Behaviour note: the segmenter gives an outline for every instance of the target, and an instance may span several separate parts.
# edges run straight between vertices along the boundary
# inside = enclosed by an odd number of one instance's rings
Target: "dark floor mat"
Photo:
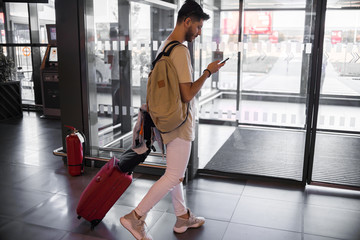
[[[266,176],[284,178],[296,180],[302,180],[302,175],[305,137],[305,133],[301,131],[266,130],[260,129],[237,128],[234,132],[214,156],[210,162],[205,167],[206,170],[213,170],[232,173],[236,173]]]
[[[305,132],[299,131],[273,130],[238,128],[234,132],[214,156],[204,169],[232,173],[246,174],[266,176],[298,180],[302,180],[302,174],[304,154]],[[355,136],[337,135],[326,133],[318,133],[316,139],[313,174],[312,181],[353,186],[360,187],[360,147],[360,138]]]
[[[336,134],[336,135],[325,133],[318,133],[316,137],[315,152],[313,174],[312,180],[315,181],[360,187],[360,139],[358,136],[350,135],[344,135]]]

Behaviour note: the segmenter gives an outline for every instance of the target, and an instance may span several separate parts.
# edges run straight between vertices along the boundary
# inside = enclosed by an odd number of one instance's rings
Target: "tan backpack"
[[[186,47],[177,41],[173,41],[166,45],[164,49],[152,63],[153,68],[148,77],[147,90],[147,95],[146,99],[147,103],[148,111],[157,129],[162,133],[168,133],[178,128],[185,123],[188,117],[189,103],[182,103],[177,72],[170,58],[171,51],[178,45]],[[170,50],[167,50],[168,46]]]

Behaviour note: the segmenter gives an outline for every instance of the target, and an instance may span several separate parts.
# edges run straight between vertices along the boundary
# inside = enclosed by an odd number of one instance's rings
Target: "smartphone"
[[[229,57],[225,59],[218,63],[220,64],[225,63],[228,59],[229,61]]]

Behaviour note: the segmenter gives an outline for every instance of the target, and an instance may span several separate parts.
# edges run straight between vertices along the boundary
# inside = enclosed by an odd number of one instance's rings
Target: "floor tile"
[[[206,191],[196,190],[187,190],[185,194],[185,200],[187,205],[193,212],[196,215],[205,217],[206,219],[210,219],[222,221],[230,221],[232,215],[234,211],[239,200],[239,196],[221,193],[210,192]],[[173,209],[171,209],[170,213],[174,213]]]
[[[12,187],[2,186],[0,189],[0,195],[5,197],[0,197],[0,214],[5,216],[12,217],[16,217],[24,213],[30,209],[33,208],[53,196],[53,194],[43,192],[24,190],[16,189]]]
[[[302,187],[296,186],[291,186],[281,183],[269,182],[267,183],[255,181],[248,181],[243,192],[243,196],[247,196],[251,197],[262,198],[277,200],[294,202],[298,203],[302,203],[304,200],[304,192]]]
[[[7,224],[13,220],[14,219],[8,218],[10,217],[0,216],[0,228],[6,224]]]
[[[185,187],[188,189],[201,190],[213,192],[232,194],[237,195],[241,195],[244,189],[244,187],[246,183],[245,181],[226,179],[222,178],[208,177],[202,177],[202,176],[194,179],[188,183]]]
[[[231,220],[231,222],[271,228],[282,230],[301,232],[302,230],[302,204],[276,200],[257,198],[242,196]]]
[[[67,168],[63,169],[62,174],[67,176],[67,178],[68,184],[64,185],[64,189],[63,187],[58,193],[60,194],[69,195],[76,199],[80,199],[80,197],[82,193],[94,177],[99,170],[99,168],[93,168],[85,167],[84,172],[84,174],[79,176],[69,176]],[[57,171],[58,173],[61,171]]]
[[[155,182],[155,180],[151,179],[135,179],[129,187],[116,203],[116,204],[121,205],[129,206],[135,208],[140,202]],[[170,194],[168,194],[156,204],[153,209],[161,211],[167,211],[168,209],[172,208],[172,202]]]
[[[71,231],[78,226],[82,222],[77,219],[76,209],[78,201],[71,196],[57,194],[41,204],[32,209],[27,214],[22,217],[22,221],[42,226],[58,229],[62,230]]]
[[[50,147],[54,147],[54,143],[49,139],[45,137],[37,136],[35,139],[33,136],[29,136],[25,135],[26,136],[22,137],[22,142],[24,145],[24,150],[28,150],[39,151],[41,152]],[[61,140],[61,135],[55,135],[50,138],[60,138]]]
[[[162,215],[158,222],[151,228],[150,233],[154,239],[159,240],[176,240],[176,239],[180,240],[201,239],[221,240],[228,224],[227,222],[215,221],[216,220],[207,219],[204,225],[199,228],[195,229],[188,229],[185,233],[181,234],[177,234],[173,232],[173,228],[176,221],[175,215],[168,213],[164,213],[166,214]]]
[[[1,239],[6,240],[22,240],[26,239],[47,240],[57,240],[62,238],[66,233],[66,232],[61,230],[44,227],[17,221],[14,221],[0,228],[0,233]]]
[[[315,235],[325,236],[330,237],[351,240],[360,240],[360,211],[353,211],[344,209],[330,208],[311,205],[306,205],[304,211],[304,233]]]
[[[22,181],[30,177],[38,174],[41,170],[40,168],[32,166],[20,165],[15,164],[11,163],[7,163],[1,162],[0,165],[0,184],[3,185],[14,185],[14,184]]]
[[[41,172],[35,175],[33,175],[22,181],[13,185],[17,188],[32,190],[43,191],[54,193],[56,193],[62,190],[70,188],[71,190],[71,180],[74,180],[75,177],[70,176],[66,171],[62,170],[57,171],[50,169],[41,169]]]
[[[15,156],[11,158],[4,159],[4,161],[14,163],[12,164],[21,165],[26,165],[38,167],[47,168],[57,169],[64,166],[64,162],[63,162],[61,157],[55,156],[52,151],[39,151],[29,150],[25,150],[20,152]]]
[[[95,237],[87,235],[75,233],[69,233],[65,235],[61,240],[104,240],[107,238],[103,238]]]
[[[279,230],[275,229],[258,227],[254,226],[240,224],[230,223],[228,227],[224,236],[223,240],[257,240],[261,239],[272,240],[302,240],[301,233]]]
[[[106,215],[102,222],[98,224],[92,232],[90,229],[90,223],[83,219],[79,220],[80,224],[75,227],[72,232],[74,232],[100,238],[104,238],[112,240],[123,239],[133,239],[132,235],[121,225],[119,219],[126,214],[130,212],[133,208],[118,205],[114,205],[109,211]],[[158,211],[153,210],[149,212],[149,213],[146,219],[147,226],[150,228],[156,223],[163,213]]]

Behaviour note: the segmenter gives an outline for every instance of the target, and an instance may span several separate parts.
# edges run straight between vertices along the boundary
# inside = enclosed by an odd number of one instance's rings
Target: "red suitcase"
[[[105,165],[104,165],[88,185],[82,194],[79,202],[77,208],[78,219],[82,217],[91,223],[91,229],[95,229],[93,228],[102,221],[106,214],[119,198],[125,191],[132,182],[132,176],[127,173],[123,173],[118,169],[117,164],[119,160],[114,157]]]

